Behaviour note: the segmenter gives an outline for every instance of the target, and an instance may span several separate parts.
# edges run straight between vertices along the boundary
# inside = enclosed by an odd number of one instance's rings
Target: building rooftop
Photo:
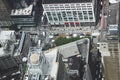
[[[58,79],[57,78],[58,69],[59,65],[59,61],[58,63],[57,60],[58,56],[57,58],[58,53],[58,49],[56,48],[54,48],[50,50],[44,52],[46,58],[49,62],[50,66],[49,64],[50,67],[48,73],[53,79],[54,77],[54,80]]]
[[[59,47],[59,53],[60,51],[61,55],[62,53],[64,58],[69,58],[67,57],[73,56],[79,54],[80,54],[78,49],[77,44],[76,45],[73,41],[72,43],[70,43],[63,45]],[[68,55],[68,53],[69,53],[69,54]]]
[[[117,4],[112,4],[105,8],[105,9],[107,13],[107,21],[108,25],[114,24],[118,24],[119,22],[119,3],[115,3]]]
[[[111,4],[118,3],[120,2],[120,0],[109,0],[109,1]]]
[[[0,41],[3,40],[1,41],[5,40],[3,41],[7,40],[10,40],[12,35],[14,35],[15,31],[11,30],[9,31],[0,31]]]
[[[12,31],[1,31],[0,34],[0,56],[8,55],[8,54],[12,55],[14,47],[13,43],[9,41],[13,41],[14,42],[16,40],[15,35],[15,31],[11,30]]]
[[[63,55],[64,58],[68,58],[79,54],[85,58],[86,58],[86,62],[88,62],[88,58],[89,52],[88,54],[89,49],[88,45],[89,47],[89,44],[84,44],[85,41],[90,41],[85,38],[86,39],[84,39],[78,40],[64,45],[60,46],[59,47],[59,53]]]
[[[58,50],[59,49],[55,48],[42,52],[40,47],[36,47],[38,48],[30,48],[30,52],[28,53],[31,53],[27,56],[29,57],[28,61],[29,59],[28,63],[29,67],[28,65],[28,72],[27,70],[28,74],[28,79],[26,80],[32,80],[34,79],[39,80],[37,79],[42,80],[47,80],[53,78],[51,79],[57,80],[58,70],[59,65],[58,58]],[[43,61],[45,61],[45,63],[46,64],[41,64],[44,63]],[[40,64],[38,65],[33,65],[35,64]],[[47,67],[47,69],[45,68],[43,67]],[[40,62],[42,61],[42,63]],[[30,65],[29,63],[30,61]],[[36,53],[37,52],[39,53]]]
[[[93,0],[43,0],[43,4],[52,4],[65,3],[82,3],[87,2],[91,2]]]
[[[113,30],[117,31],[118,29],[118,25],[111,25],[109,26],[109,30],[115,31]]]
[[[63,45],[58,47],[59,49],[59,53],[63,56],[63,60],[65,63],[66,67],[68,70],[67,74],[68,73],[70,75],[74,76],[76,73],[78,77],[80,77],[79,73],[81,74],[83,74],[82,79],[91,80],[92,80],[90,70],[88,65],[89,51],[89,46],[90,42],[89,44],[89,39],[85,38],[80,40],[79,40]],[[83,67],[85,68],[81,69],[85,72],[81,73],[80,73],[80,69]],[[73,78],[72,80],[74,80]]]
[[[16,16],[27,15],[31,15],[32,13],[33,8],[33,4],[29,5],[28,7],[20,9],[13,9],[11,12],[11,16]]]

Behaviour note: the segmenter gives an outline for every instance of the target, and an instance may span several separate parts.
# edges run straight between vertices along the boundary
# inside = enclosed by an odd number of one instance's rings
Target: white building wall
[[[67,25],[70,26],[77,26],[80,24],[78,23],[85,22],[95,22],[94,7],[93,3],[92,2],[90,3],[72,3],[68,4],[70,3],[60,4],[43,4],[44,14],[45,12],[49,23],[52,25],[56,24],[57,25],[62,24],[60,25],[65,25],[65,23],[67,27]]]

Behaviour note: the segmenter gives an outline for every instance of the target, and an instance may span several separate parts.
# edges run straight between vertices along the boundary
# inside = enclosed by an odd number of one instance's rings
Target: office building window
[[[51,16],[51,13],[49,12],[46,13],[48,14],[46,15]]]
[[[75,7],[76,9],[75,4],[71,4],[71,8],[74,8],[75,10]]]
[[[60,8],[64,8],[64,6],[60,6]]]
[[[62,12],[63,17],[67,17],[66,16],[65,10],[64,12]]]
[[[83,6],[85,6],[85,4],[80,4]]]
[[[57,17],[54,17],[54,21],[58,21]]]
[[[69,10],[67,13],[68,16],[72,16],[72,14]]]
[[[52,22],[52,16],[50,12],[47,12],[47,14],[50,22],[51,20]]]
[[[88,8],[88,10],[92,10],[92,8]]]
[[[78,11],[78,15],[80,20],[83,20],[83,16],[81,11]]]
[[[88,20],[88,16],[84,16],[84,19],[87,20]]]
[[[73,11],[73,16],[76,17],[77,17],[77,12],[75,11]]]
[[[68,21],[67,18],[64,18],[64,21]]]
[[[78,21],[78,18],[74,18],[75,21]]]
[[[70,16],[69,21],[73,21],[73,18],[71,17]]]
[[[55,12],[52,12],[53,17],[54,21],[58,21],[57,16]]]
[[[85,15],[87,15],[87,11],[83,11],[83,15],[87,16]]]
[[[72,10],[69,8],[67,9],[65,10]]]
[[[60,22],[61,20],[62,22],[62,17],[60,12],[57,12],[57,14]]]
[[[54,12],[52,12],[52,15],[56,17],[56,13]]]
[[[93,20],[93,17],[89,17],[90,20]]]
[[[86,10],[86,9],[85,5],[83,8],[82,6],[82,10]]]
[[[92,11],[88,11],[88,14],[91,15],[92,15]]]
[[[73,16],[75,21],[78,21],[77,12],[75,11],[73,11]]]

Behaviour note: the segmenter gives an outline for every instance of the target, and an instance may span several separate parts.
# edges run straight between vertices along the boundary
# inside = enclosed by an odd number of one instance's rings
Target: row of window
[[[59,23],[53,22],[49,24],[54,25],[56,26],[54,27],[59,26],[60,26],[60,27],[64,25],[64,26],[69,27],[80,27],[82,25],[79,23]]]
[[[87,7],[83,8],[79,7],[80,8],[54,8],[50,9],[48,8],[44,10],[47,11],[61,11],[70,10],[74,10],[72,11],[77,10],[86,10],[91,11],[93,9],[91,8],[85,8]]]
[[[45,9],[50,8],[51,9],[56,8],[54,9],[58,8],[56,9],[61,8],[92,8],[92,6],[64,6],[58,7],[60,6],[54,7],[55,6],[51,7],[45,7]]]
[[[93,21],[93,17],[89,17],[85,16],[84,18],[79,18],[81,17],[75,18],[70,17],[68,18],[63,18],[63,19],[59,17],[57,17],[59,18],[55,17],[51,18],[53,17],[48,17],[49,19],[49,21],[56,21],[54,22],[63,21],[80,21],[78,20],[82,21],[87,20],[85,21],[89,20],[90,19],[92,21]],[[88,18],[89,18],[89,19],[88,19]]]
[[[54,21],[52,20],[57,21],[78,21],[81,20],[79,21],[86,20],[93,20],[93,15],[92,11],[82,11],[84,12],[78,11],[74,11],[70,12],[72,11],[66,11],[68,12],[62,11],[64,12],[55,12],[57,13],[53,12],[47,12],[47,15],[49,19],[49,21]]]
[[[57,5],[53,4],[54,5],[44,5],[44,10],[46,11],[50,10],[48,11],[55,10],[77,10],[75,9],[80,10],[92,10],[93,5],[91,4],[61,4]]]
[[[75,3],[77,4],[54,4],[44,5],[45,8],[50,7],[61,7],[66,6],[64,7],[69,7],[72,6],[70,7],[79,6],[83,6],[84,8],[84,6],[88,7],[92,7],[92,3],[81,3],[83,4],[79,3]]]

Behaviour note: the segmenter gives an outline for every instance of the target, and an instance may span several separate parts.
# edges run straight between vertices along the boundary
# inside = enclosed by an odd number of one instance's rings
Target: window
[[[72,10],[69,8],[67,9],[65,10]]]
[[[91,15],[92,15],[92,11],[88,11],[88,14]]]
[[[73,18],[71,17],[70,16],[69,21],[73,21]]]
[[[63,17],[66,17],[66,13],[64,12],[62,12]]]
[[[61,20],[62,22],[62,17],[60,12],[58,12],[57,14],[60,22]]]
[[[49,7],[52,9],[54,9],[54,7]]]
[[[75,21],[78,21],[77,12],[75,11],[73,11],[73,16]]]
[[[89,17],[90,20],[93,20],[93,17]]]
[[[86,10],[86,7],[82,7],[82,10]]]
[[[51,15],[56,16],[56,13],[54,12],[51,13],[53,14]]]
[[[88,10],[92,10],[92,8],[88,8]]]
[[[77,7],[77,10],[81,10],[80,6],[78,9]]]
[[[83,11],[83,14],[86,15],[87,15],[87,11]]]
[[[82,12],[80,11],[78,11],[78,15],[80,20],[84,19],[83,18]]]
[[[67,13],[68,16],[72,16],[72,14],[69,10]]]
[[[46,15],[51,16],[51,13],[49,12],[46,13],[48,14]]]
[[[85,4],[80,4],[83,6],[85,6]]]
[[[55,4],[54,6],[59,6]]]
[[[60,8],[64,8],[64,6],[60,6]]]
[[[67,18],[64,18],[64,21],[68,21]]]
[[[77,4],[75,5],[79,5],[81,4]]]
[[[87,20],[88,20],[88,16],[84,16],[84,19]]]
[[[59,8],[57,5],[55,8]]]
[[[47,14],[50,22],[51,20],[52,22],[52,17],[50,12],[47,12]]]
[[[52,17],[48,16],[50,22],[51,20],[52,22]]]
[[[74,4],[71,4],[71,8],[75,8],[74,9],[76,8]]]
[[[77,12],[75,11],[73,11],[73,16],[76,17],[77,17]]]
[[[78,21],[78,18],[74,18],[75,21]]]
[[[83,17],[79,17],[80,20],[83,20]]]
[[[65,6],[65,8],[71,8],[69,6]]]
[[[58,21],[57,17],[54,17],[54,20],[57,21]]]

